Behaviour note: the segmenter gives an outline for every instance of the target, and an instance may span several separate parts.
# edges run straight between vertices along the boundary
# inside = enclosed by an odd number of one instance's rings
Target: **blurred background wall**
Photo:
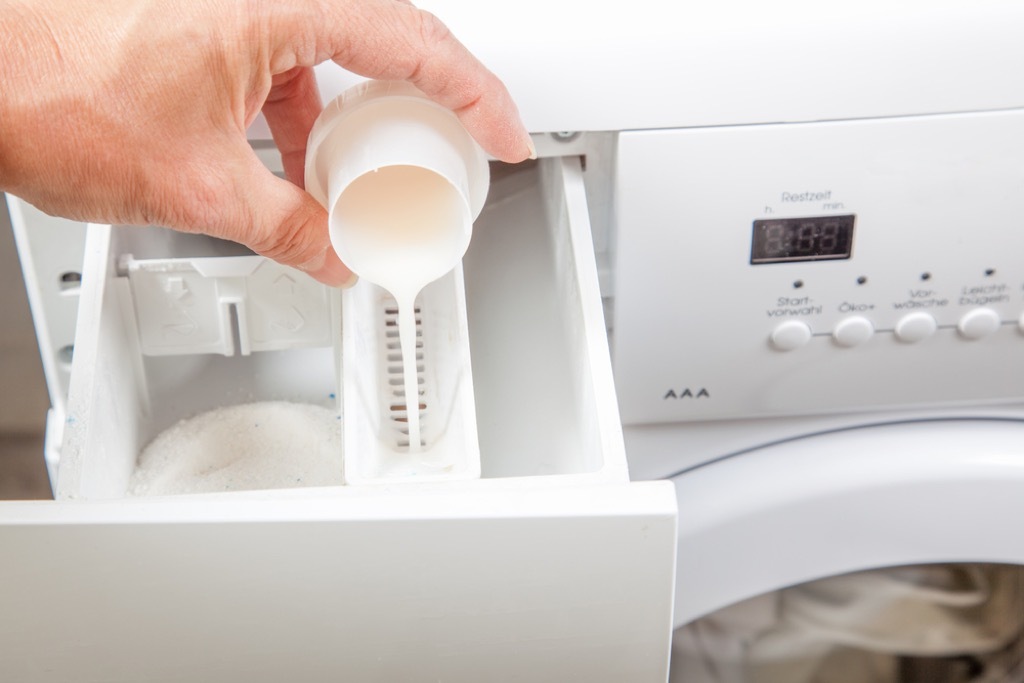
[[[49,405],[38,349],[5,199],[0,204],[0,499],[49,497],[50,491],[43,458],[43,433],[47,409]]]

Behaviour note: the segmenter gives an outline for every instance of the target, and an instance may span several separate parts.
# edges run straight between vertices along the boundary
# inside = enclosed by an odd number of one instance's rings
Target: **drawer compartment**
[[[551,159],[505,174],[495,182],[464,262],[465,280],[458,270],[427,287],[419,298],[425,345],[424,384],[430,400],[424,411],[425,434],[436,448],[410,459],[402,428],[403,411],[390,394],[402,381],[388,372],[395,365],[386,293],[365,282],[346,292],[333,292],[300,273],[216,240],[152,228],[92,226],[86,249],[86,263],[57,497],[71,499],[118,498],[126,494],[139,452],[157,435],[180,421],[214,409],[258,402],[286,401],[338,410],[346,447],[345,476],[319,484],[420,482],[471,479],[571,476],[598,481],[628,481],[610,368],[581,173],[577,159]]]
[[[10,629],[0,641],[0,666],[9,679],[34,683],[88,678],[126,683],[158,674],[167,680],[200,680],[214,672],[221,681],[273,681],[298,673],[303,680],[488,680],[497,671],[517,680],[664,681],[667,675],[676,548],[676,498],[669,482],[629,482],[611,373],[580,160],[555,158],[497,175],[464,263],[466,307],[481,476],[409,482],[386,476],[380,480],[306,488],[126,497],[139,450],[164,429],[197,413],[255,402],[290,401],[336,411],[352,358],[338,341],[349,300],[365,295],[381,306],[370,290],[328,293],[332,337],[243,354],[238,300],[229,333],[218,338],[236,353],[144,353],[125,254],[137,260],[247,257],[214,245],[132,228],[90,228],[56,502],[0,503],[0,546],[15,561],[0,563],[0,597]],[[345,397],[340,429],[353,429],[353,407]],[[454,437],[466,438],[467,430],[445,417]]]

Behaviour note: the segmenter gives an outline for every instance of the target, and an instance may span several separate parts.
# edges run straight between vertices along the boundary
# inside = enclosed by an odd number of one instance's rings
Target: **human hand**
[[[160,225],[188,232],[201,232],[242,243],[261,254],[297,268],[332,286],[355,281],[329,244],[325,210],[302,189],[307,136],[322,107],[311,66],[329,59],[364,77],[410,81],[434,100],[453,110],[486,151],[507,162],[522,161],[534,151],[505,86],[463,47],[436,18],[401,0],[292,0],[284,3],[253,0],[108,0],[99,3],[62,0],[0,0],[0,33],[5,43],[0,60],[0,187],[50,213],[82,221]],[[262,109],[278,146],[289,183],[274,176],[259,162],[246,140],[246,129]]]

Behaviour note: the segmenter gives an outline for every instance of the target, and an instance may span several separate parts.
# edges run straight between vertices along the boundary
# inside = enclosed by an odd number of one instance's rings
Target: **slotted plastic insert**
[[[404,376],[405,359],[401,349],[401,330],[399,326],[399,308],[394,301],[389,302],[385,300],[382,305],[384,306],[384,336],[387,385],[382,387],[381,400],[387,407],[395,433],[394,439],[399,448],[409,448],[411,441],[409,430],[409,406],[412,401],[407,397]],[[427,405],[424,401],[426,390],[424,386],[424,356],[422,336],[422,308],[415,306],[415,350],[413,360],[416,364],[417,384],[415,395],[415,404],[421,425],[427,421]],[[421,433],[419,447],[423,448],[427,445]]]
[[[350,484],[385,482],[469,479],[480,477],[480,455],[477,433],[462,266],[424,288],[417,299],[416,313],[418,397],[421,425],[420,449],[410,449],[402,355],[399,341],[398,310],[393,298],[382,289],[364,281],[342,294],[343,348],[342,378],[345,425],[345,481]]]

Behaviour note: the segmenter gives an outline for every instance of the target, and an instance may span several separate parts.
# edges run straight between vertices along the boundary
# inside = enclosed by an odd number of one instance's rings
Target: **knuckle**
[[[165,216],[171,227],[191,232],[203,232],[223,235],[225,218],[221,210],[226,198],[222,189],[201,178],[196,178],[191,182],[184,184],[175,183],[157,198]]]
[[[272,80],[271,89],[264,104],[274,105],[283,101],[296,99],[304,93],[306,84],[304,80],[306,71],[304,67],[297,66],[274,76]]]
[[[255,251],[271,259],[290,265],[301,267],[315,256],[313,250],[316,241],[314,231],[310,229],[312,217],[306,209],[300,206],[288,211],[284,217],[250,245]]]
[[[231,183],[226,181],[223,174],[193,158],[190,163],[167,167],[162,165],[142,183],[140,210],[148,224],[170,227],[180,231],[195,233],[204,233],[233,240],[244,225],[251,224],[251,215],[243,215],[247,209],[244,202],[235,201],[239,195]],[[181,168],[187,168],[189,172],[182,172]]]
[[[433,14],[424,10],[419,10],[415,12],[416,20],[416,34],[423,45],[429,49],[434,48],[447,42],[451,37],[451,33],[447,26],[437,17]]]

